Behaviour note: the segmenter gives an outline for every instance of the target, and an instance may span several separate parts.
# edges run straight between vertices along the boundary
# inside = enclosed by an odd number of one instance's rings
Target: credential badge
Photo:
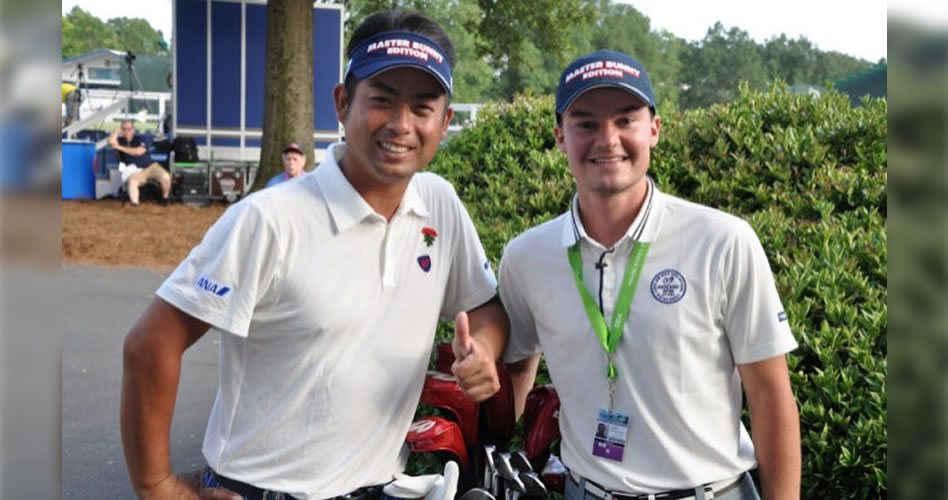
[[[675,270],[671,269],[666,269],[656,274],[652,280],[650,288],[653,296],[656,300],[666,304],[671,304],[679,301],[685,295],[687,287],[686,281],[682,274]]]

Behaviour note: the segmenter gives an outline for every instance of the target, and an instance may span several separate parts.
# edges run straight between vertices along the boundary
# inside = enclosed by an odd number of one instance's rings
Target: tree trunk
[[[289,142],[296,142],[306,151],[307,171],[313,167],[313,39],[314,17],[312,0],[269,0],[266,9],[266,60],[263,108],[264,112],[260,164],[254,188],[261,189],[270,178],[284,170],[281,157],[282,150]]]

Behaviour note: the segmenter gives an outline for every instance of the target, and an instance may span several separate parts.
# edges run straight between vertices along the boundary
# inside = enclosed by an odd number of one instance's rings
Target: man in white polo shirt
[[[403,469],[408,451],[403,445],[421,392],[438,318],[456,319],[454,372],[467,395],[480,402],[500,388],[494,364],[506,339],[507,321],[496,295],[496,282],[471,220],[450,184],[432,173],[417,173],[431,161],[453,115],[449,106],[454,49],[449,38],[435,22],[418,12],[388,11],[368,17],[352,36],[345,82],[333,90],[338,119],[346,126],[347,142],[333,145],[315,172],[279,189],[264,189],[230,208],[157,291],[158,296],[126,338],[121,417],[123,442],[132,485],[141,498],[233,497],[232,491],[248,499],[377,499],[383,484]],[[208,465],[199,476],[172,475],[168,438],[182,353],[211,327],[220,330],[220,383],[202,448]],[[408,46],[413,52],[385,50]]]
[[[647,174],[651,149],[658,144],[660,124],[649,79],[641,64],[625,54],[600,50],[575,60],[562,74],[556,98],[557,123],[554,132],[559,149],[565,153],[578,190],[568,213],[519,235],[506,248],[499,271],[499,293],[510,318],[510,337],[504,356],[513,377],[519,412],[533,383],[541,350],[560,399],[561,455],[571,475],[566,488],[566,499],[603,498],[758,498],[757,491],[747,471],[759,465],[764,498],[799,498],[800,456],[798,412],[791,388],[784,354],[796,347],[764,252],[752,228],[739,218],[659,192]],[[753,441],[741,423],[742,383],[750,407]]]

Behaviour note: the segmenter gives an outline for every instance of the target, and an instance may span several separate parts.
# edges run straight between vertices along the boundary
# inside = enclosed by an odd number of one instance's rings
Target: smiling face
[[[562,123],[554,128],[554,132],[560,151],[566,154],[571,172],[581,196],[593,196],[606,198],[622,194],[644,197],[647,187],[645,175],[649,167],[650,149],[658,144],[660,119],[652,115],[648,107],[631,93],[617,88],[605,87],[590,90],[578,97],[562,114]]]
[[[295,151],[288,151],[283,154],[283,160],[285,172],[289,178],[293,178],[302,174],[305,166],[305,157],[301,154]]]
[[[445,138],[454,111],[448,107],[448,98],[442,86],[428,73],[419,69],[404,67],[387,70],[360,82],[355,86],[354,95],[347,95],[343,86],[339,84],[334,91],[337,116],[345,126],[346,146],[342,167],[346,177],[358,191],[396,185],[407,185],[413,174],[426,166],[434,156],[441,140]]]

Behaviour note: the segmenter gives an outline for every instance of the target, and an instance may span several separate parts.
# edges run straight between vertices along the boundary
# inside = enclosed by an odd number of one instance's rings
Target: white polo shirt
[[[403,443],[418,402],[439,316],[447,319],[485,303],[496,293],[496,282],[470,218],[449,182],[431,173],[415,174],[395,215],[388,221],[372,210],[345,178],[336,162],[342,158],[344,145],[336,145],[313,173],[261,191],[230,207],[156,293],[177,308],[222,330],[220,354],[220,386],[208,423],[203,450],[209,465],[224,476],[307,500],[341,495],[362,486],[386,482],[403,469],[406,456]]]
[[[624,237],[610,250],[588,237],[577,214],[575,197],[570,212],[527,231],[508,243],[499,271],[499,291],[511,322],[511,334],[503,360],[511,363],[542,351],[562,404],[559,421],[562,436],[561,453],[565,465],[585,477],[617,491],[649,493],[685,488],[734,477],[756,465],[752,443],[741,422],[742,391],[736,364],[749,363],[784,354],[796,347],[764,252],[751,226],[736,217],[659,192],[651,181],[647,201]],[[597,409],[608,407],[607,357],[585,313],[567,257],[567,248],[580,240],[585,285],[610,321],[634,240],[651,243],[614,359],[618,372],[615,409],[631,416],[623,462],[592,456],[593,440],[597,427]]]

